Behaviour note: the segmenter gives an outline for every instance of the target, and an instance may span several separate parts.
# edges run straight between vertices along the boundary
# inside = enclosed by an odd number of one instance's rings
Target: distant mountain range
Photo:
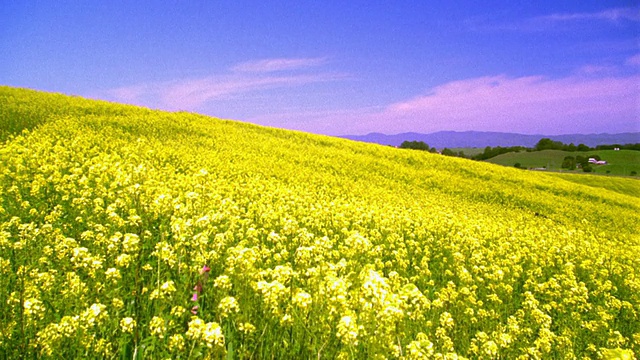
[[[573,143],[577,145],[581,143],[591,147],[599,145],[635,143],[640,143],[640,132],[630,133],[609,134],[605,133],[599,134],[578,134],[556,135],[529,135],[512,133],[468,131],[464,132],[448,131],[441,131],[433,133],[425,134],[411,132],[392,135],[388,135],[380,133],[372,133],[365,135],[352,135],[340,136],[344,138],[364,142],[377,143],[383,145],[399,146],[404,141],[422,141],[433,147],[440,149],[445,148],[477,147],[482,148],[489,146],[493,147],[500,146],[517,146],[534,147],[541,138],[549,138],[555,141],[560,141],[566,144]]]

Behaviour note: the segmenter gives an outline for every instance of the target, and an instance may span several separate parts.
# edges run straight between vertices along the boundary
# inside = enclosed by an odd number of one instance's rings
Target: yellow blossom
[[[150,320],[149,327],[150,332],[152,335],[162,339],[163,338],[166,331],[166,327],[165,322],[161,317],[155,316]]]
[[[125,317],[120,320],[120,325],[122,332],[127,333],[132,333],[136,326],[136,322],[133,318],[129,317]]]

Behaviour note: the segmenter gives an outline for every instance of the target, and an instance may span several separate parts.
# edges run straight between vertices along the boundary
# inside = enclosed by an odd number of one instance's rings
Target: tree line
[[[571,152],[582,152],[600,150],[608,150],[619,149],[640,151],[640,143],[626,144],[622,144],[600,145],[593,147],[588,146],[582,143],[577,145],[572,143],[566,144],[546,138],[542,138],[533,148],[521,146],[515,146],[505,147],[497,146],[495,147],[487,146],[482,153],[471,156],[465,155],[463,151],[456,152],[448,148],[444,148],[440,153],[446,156],[453,156],[466,158],[476,160],[486,160],[505,153],[525,151],[529,152],[547,150],[559,150]],[[421,150],[436,153],[437,149],[422,141],[403,141],[399,148]],[[573,158],[573,169],[578,164],[588,161],[588,157],[577,156]],[[568,162],[566,166],[571,166]]]
[[[565,144],[559,141],[554,141],[548,138],[542,138],[536,145],[533,149],[536,151],[547,150],[559,150],[571,152],[580,151],[608,150],[618,149],[635,150],[640,151],[640,143],[630,144],[621,144],[603,145],[599,145],[595,147],[590,147],[584,144],[574,145],[573,143]]]

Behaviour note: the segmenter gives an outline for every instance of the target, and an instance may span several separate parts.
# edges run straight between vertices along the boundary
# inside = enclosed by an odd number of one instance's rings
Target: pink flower
[[[194,289],[192,289],[198,293],[202,293],[202,290],[203,288],[201,283],[197,283],[194,287]]]
[[[200,275],[202,275],[209,272],[211,269],[206,265],[204,265],[202,269],[200,271]]]
[[[191,309],[191,313],[195,315],[197,315],[197,313],[199,308],[196,304],[196,306],[193,306]]]
[[[193,294],[193,295],[191,299],[191,301],[195,302],[198,301],[198,293],[196,292],[194,293]]]

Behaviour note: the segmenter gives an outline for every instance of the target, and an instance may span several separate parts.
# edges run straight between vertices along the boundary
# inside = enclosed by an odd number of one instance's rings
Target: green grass
[[[594,173],[599,174],[620,175],[629,176],[633,170],[640,175],[640,151],[626,150],[615,151],[613,150],[599,150],[584,152],[571,152],[556,150],[543,150],[543,151],[508,153],[497,156],[486,161],[492,163],[507,166],[514,166],[515,163],[520,163],[522,167],[529,168],[540,168],[545,167],[549,170],[554,171],[569,171],[561,168],[563,160],[566,156],[583,156],[588,157],[594,155],[598,155],[603,160],[607,161],[609,165],[593,165]],[[577,169],[569,172],[582,173],[581,169]]]
[[[463,151],[466,157],[467,156],[474,156],[480,154],[484,152],[484,148],[468,147],[462,147],[458,148],[448,148],[457,154],[458,152]]]

